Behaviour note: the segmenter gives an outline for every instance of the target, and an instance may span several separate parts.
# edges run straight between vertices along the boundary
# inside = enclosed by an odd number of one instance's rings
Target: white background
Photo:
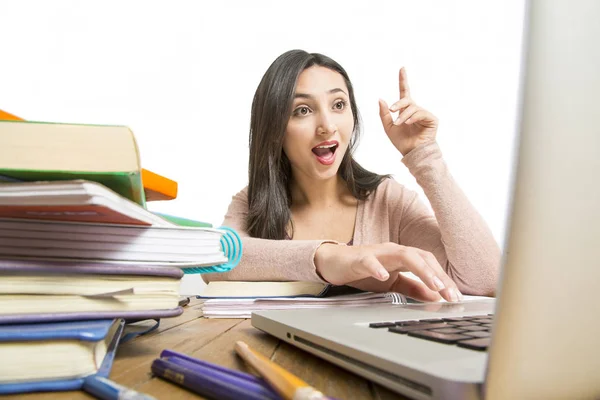
[[[453,176],[488,223],[499,244],[503,245],[515,138],[524,2],[434,1],[301,1],[232,0],[219,2],[187,1],[55,1],[0,0],[0,108],[29,120],[61,122],[128,125],[136,135],[144,167],[179,181],[179,195],[175,201],[149,203],[149,209],[220,224],[232,196],[247,184],[248,134],[251,100],[263,73],[277,56],[290,49],[299,48],[328,55],[340,63],[351,76],[365,129],[355,158],[373,172],[393,174],[398,181],[416,190],[420,189],[400,161],[401,156],[389,142],[379,121],[377,100],[381,97],[390,104],[398,99],[398,68],[405,65],[414,99],[441,119],[437,138]],[[200,282],[198,277],[186,280],[187,291],[196,291]]]

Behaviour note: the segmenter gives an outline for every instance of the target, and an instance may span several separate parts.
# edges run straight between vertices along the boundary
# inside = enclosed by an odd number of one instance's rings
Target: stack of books
[[[83,125],[0,120],[0,358],[15,360],[0,369],[0,393],[48,390],[70,390],[80,388],[85,377],[91,374],[108,375],[116,347],[125,321],[170,317],[179,315],[183,311],[179,304],[179,286],[184,273],[223,272],[235,267],[241,256],[241,240],[234,230],[224,227],[217,229],[206,223],[152,213],[146,209],[147,196],[162,200],[176,197],[176,184],[167,194],[143,184],[143,178],[151,172],[142,170],[137,146],[132,132],[124,126]],[[154,173],[155,181],[161,177]]]

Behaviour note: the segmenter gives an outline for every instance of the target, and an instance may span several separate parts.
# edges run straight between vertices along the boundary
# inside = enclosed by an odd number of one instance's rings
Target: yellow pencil
[[[315,389],[302,380],[262,355],[251,349],[247,344],[242,341],[237,341],[235,345],[235,349],[238,355],[253,368],[286,400],[320,400],[328,398],[319,391]]]

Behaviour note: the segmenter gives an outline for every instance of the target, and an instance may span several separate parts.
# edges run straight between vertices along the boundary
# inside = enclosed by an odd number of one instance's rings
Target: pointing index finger
[[[402,67],[399,72],[399,89],[400,99],[402,99],[406,97],[410,97],[410,92],[406,71],[404,67]]]

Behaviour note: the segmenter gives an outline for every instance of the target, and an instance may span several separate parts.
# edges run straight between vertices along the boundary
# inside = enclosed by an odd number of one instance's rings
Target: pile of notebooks
[[[235,267],[241,256],[241,240],[234,231],[225,227],[216,229],[205,223],[153,213],[147,210],[138,150],[132,133],[127,127],[7,121],[0,121],[0,359],[13,361],[0,365],[0,394],[46,390],[70,390],[80,388],[85,377],[91,374],[108,375],[125,321],[165,318],[179,315],[179,285],[184,273],[223,272]]]

